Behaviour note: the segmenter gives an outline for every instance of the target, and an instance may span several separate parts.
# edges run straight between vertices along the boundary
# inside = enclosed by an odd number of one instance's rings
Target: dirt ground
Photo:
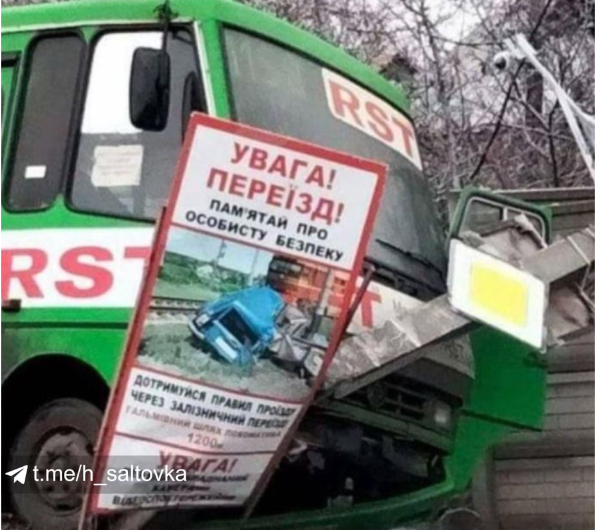
[[[309,389],[305,381],[294,374],[280,368],[267,359],[258,360],[249,370],[233,366],[214,357],[214,355],[202,350],[192,338],[191,333],[186,323],[164,321],[160,322],[155,321],[145,326],[139,363],[187,376],[196,376],[212,384],[238,390],[288,399],[300,399],[308,393]]]

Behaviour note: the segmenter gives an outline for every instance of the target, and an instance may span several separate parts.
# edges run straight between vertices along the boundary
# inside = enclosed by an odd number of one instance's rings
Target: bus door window
[[[171,61],[170,105],[167,124],[162,131],[144,131],[136,128],[130,121],[129,92],[132,61],[135,50],[140,47],[161,48],[162,33],[158,31],[139,31],[103,33],[95,43],[82,121],[76,167],[70,193],[70,203],[74,209],[114,216],[150,220],[156,217],[167,196],[180,149],[188,114],[194,110],[206,111],[206,107],[198,75],[198,65],[193,38],[185,29],[175,29],[169,34],[167,48]]]
[[[39,38],[30,45],[26,60],[27,72],[19,127],[5,189],[5,205],[12,211],[25,211],[40,210],[51,206],[60,191],[63,175],[68,167],[68,151],[71,144],[73,115],[76,108],[75,102],[85,46],[83,41],[77,34],[64,34]],[[3,67],[3,90],[5,73]]]

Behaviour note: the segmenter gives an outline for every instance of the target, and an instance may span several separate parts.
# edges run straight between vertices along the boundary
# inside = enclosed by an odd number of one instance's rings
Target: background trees
[[[491,59],[504,48],[503,39],[519,32],[524,33],[539,53],[542,60],[585,112],[594,113],[594,0],[536,0],[529,2],[501,0],[243,0],[299,25],[338,45],[376,68],[387,77],[402,84],[410,95],[427,174],[441,202],[447,190],[470,183],[498,188],[525,188],[593,185],[554,95],[544,87],[540,76],[529,66],[522,66],[516,76],[495,70]]]

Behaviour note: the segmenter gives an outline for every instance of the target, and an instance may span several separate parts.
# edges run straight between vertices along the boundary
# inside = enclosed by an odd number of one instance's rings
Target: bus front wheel
[[[33,530],[76,530],[86,486],[84,480],[83,466],[91,470],[93,463],[93,448],[101,427],[102,413],[95,405],[77,398],[62,398],[47,403],[33,411],[28,420],[15,437],[10,452],[8,466],[10,470],[27,465],[27,474],[24,484],[11,480],[8,486],[11,504],[16,513],[29,524]],[[67,469],[82,470],[75,478],[71,473],[64,474]]]

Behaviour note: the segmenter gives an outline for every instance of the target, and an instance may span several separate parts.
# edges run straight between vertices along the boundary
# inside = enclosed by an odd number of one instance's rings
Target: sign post
[[[142,508],[199,507],[246,507],[266,482],[297,424],[324,378],[325,372],[338,345],[379,203],[386,171],[383,165],[227,121],[196,114],[191,119],[170,198],[161,221],[102,434],[89,510],[98,513]]]

